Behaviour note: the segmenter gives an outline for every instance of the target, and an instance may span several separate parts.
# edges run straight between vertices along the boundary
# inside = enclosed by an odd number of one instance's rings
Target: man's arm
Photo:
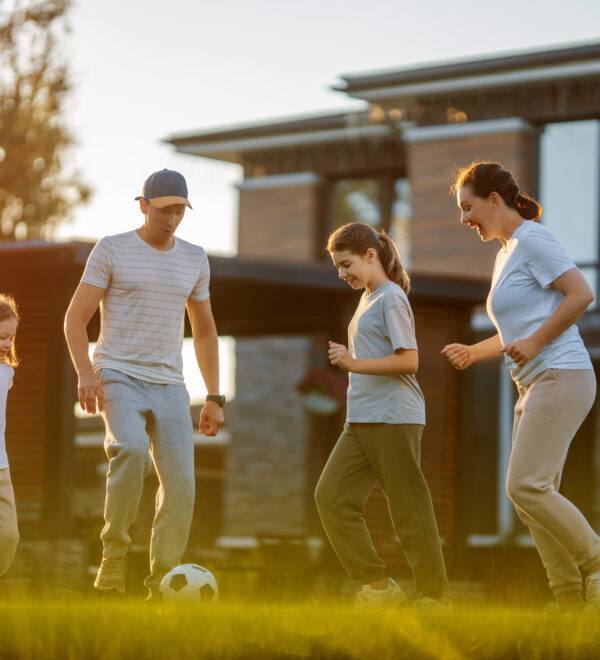
[[[91,414],[95,413],[97,409],[102,412],[104,405],[104,394],[102,386],[94,373],[89,356],[89,339],[87,333],[87,325],[95,312],[105,292],[103,288],[81,282],[78,287],[71,301],[65,317],[64,328],[66,339],[74,366],[78,375],[78,395],[81,408]]]
[[[209,299],[201,301],[188,300],[186,306],[192,330],[194,349],[196,357],[208,394],[219,394],[219,361],[217,333]],[[208,401],[204,404],[200,417],[200,433],[209,436],[215,436],[224,421],[223,409],[216,403]]]

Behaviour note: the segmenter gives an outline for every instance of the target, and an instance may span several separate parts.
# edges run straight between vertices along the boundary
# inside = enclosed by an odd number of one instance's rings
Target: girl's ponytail
[[[398,249],[390,235],[384,230],[380,230],[377,234],[379,239],[380,247],[380,256],[381,262],[386,273],[390,280],[396,283],[408,294],[410,290],[410,280],[408,274],[402,264]]]

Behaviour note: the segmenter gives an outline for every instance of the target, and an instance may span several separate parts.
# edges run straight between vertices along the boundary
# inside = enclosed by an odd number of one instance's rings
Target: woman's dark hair
[[[327,244],[327,249],[330,254],[336,251],[347,251],[361,256],[365,255],[369,248],[373,248],[376,252],[381,263],[389,279],[396,283],[408,294],[410,289],[410,282],[409,277],[401,262],[400,255],[394,242],[385,230],[376,230],[366,223],[354,222],[340,227],[330,235]]]
[[[497,162],[475,162],[460,170],[451,189],[454,195],[461,187],[469,187],[475,196],[487,199],[492,192],[496,192],[503,199],[507,206],[517,211],[523,218],[535,221],[541,217],[542,207],[536,200],[524,193],[520,192],[518,183],[510,172],[503,169]]]
[[[20,321],[20,317],[18,311],[14,298],[9,294],[4,294],[0,293],[0,322],[7,320],[12,318],[18,322]],[[11,347],[4,361],[8,363],[10,366],[15,367],[18,365],[19,361],[16,354],[14,341],[13,339]]]

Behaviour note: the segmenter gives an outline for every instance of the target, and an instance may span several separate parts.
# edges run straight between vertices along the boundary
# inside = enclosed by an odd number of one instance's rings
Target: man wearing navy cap
[[[105,449],[109,460],[105,506],[105,525],[101,534],[104,555],[93,587],[100,592],[125,593],[129,530],[136,517],[144,480],[153,462],[159,481],[150,547],[150,574],[145,581],[153,598],[165,573],[180,562],[188,540],[194,504],[194,448],[189,396],[183,381],[181,352],[186,308],[192,329],[195,353],[208,393],[200,418],[200,433],[214,437],[223,423],[224,398],[219,392],[219,372],[217,334],[210,304],[208,260],[204,249],[175,237],[175,232],[190,205],[185,178],[176,171],[164,169],[149,176],[138,199],[144,222],[138,229],[100,239],[91,253],[82,278],[69,307],[65,321],[65,333],[78,378],[78,392],[81,408],[89,413],[101,412],[106,426]],[[87,325],[99,305],[101,316],[101,333],[91,362],[88,355]]]

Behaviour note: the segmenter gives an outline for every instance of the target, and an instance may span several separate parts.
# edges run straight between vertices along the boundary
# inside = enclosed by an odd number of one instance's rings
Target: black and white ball
[[[217,600],[219,596],[218,586],[216,580],[211,572],[202,566],[195,564],[182,564],[174,568],[166,574],[162,580],[159,588],[164,602],[208,602]]]

